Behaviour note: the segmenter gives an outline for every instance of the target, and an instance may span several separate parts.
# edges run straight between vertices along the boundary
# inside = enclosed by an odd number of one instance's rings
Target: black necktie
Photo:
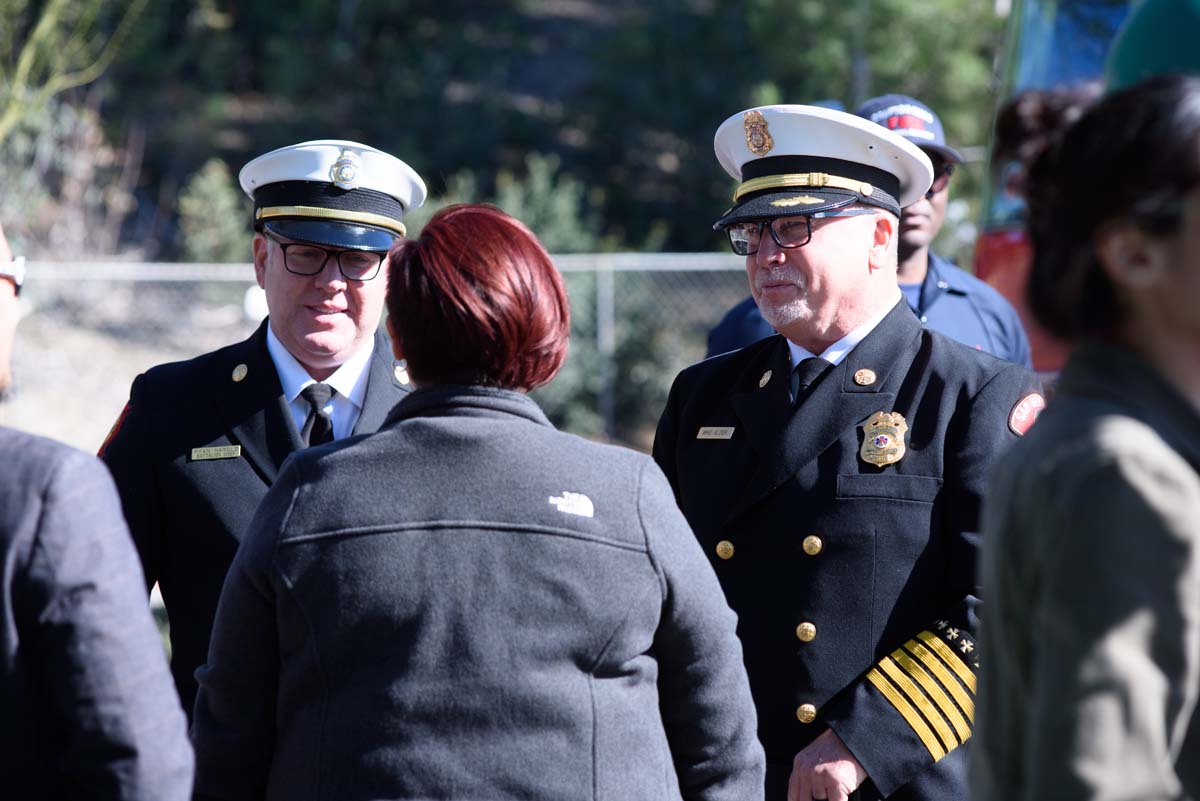
[[[833,367],[831,363],[818,357],[811,357],[802,360],[793,370],[791,376],[791,387],[793,402],[798,403],[802,398],[807,390],[828,368]]]
[[[333,394],[332,387],[322,383],[315,383],[307,386],[301,391],[301,395],[311,408],[304,424],[301,433],[301,438],[307,447],[333,442],[333,430],[331,417],[325,412],[323,407],[328,403]]]

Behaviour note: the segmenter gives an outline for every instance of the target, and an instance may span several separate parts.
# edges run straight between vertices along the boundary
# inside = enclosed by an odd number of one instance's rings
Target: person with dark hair
[[[1200,166],[1200,78],[1167,75],[1106,95],[1032,160],[1026,188],[1033,255],[1029,302],[1040,323],[1075,345],[1052,400],[1034,430],[998,464],[985,506],[982,580],[989,598],[980,646],[989,658],[979,686],[977,736],[971,767],[974,799],[1200,799],[1200,530],[1195,517],[1200,504]]]
[[[204,662],[222,583],[247,524],[290,453],[309,446],[376,430],[394,404],[408,393],[407,375],[395,367],[386,337],[378,330],[383,311],[387,249],[405,235],[404,214],[422,203],[427,192],[421,178],[402,160],[369,146],[342,140],[316,140],[280,148],[251,160],[239,173],[240,186],[254,202],[252,252],[255,279],[265,295],[269,315],[249,338],[190,360],[155,366],[133,380],[129,401],[99,451],[116,482],[149,588],[158,583],[169,616],[172,673],[189,719],[197,689],[193,672]]]
[[[1006,190],[1020,198],[1026,195],[1027,170],[1036,156],[1045,150],[1049,142],[1054,141],[1097,100],[1104,88],[1097,80],[1083,83],[1042,89],[1028,89],[1014,96],[998,109],[994,129],[992,160],[993,165],[1010,165],[1016,169],[1003,177]]]
[[[656,433],[654,452],[741,622],[740,630],[767,763],[767,801],[830,800],[962,801],[966,793],[966,744],[971,736],[975,672],[983,658],[974,640],[980,593],[975,580],[979,506],[994,457],[1029,428],[1042,402],[1036,375],[928,329],[913,315],[896,282],[900,210],[925,194],[934,178],[930,159],[908,139],[855,115],[802,105],[776,105],[747,110],[724,121],[714,137],[718,159],[737,184],[734,204],[715,224],[744,259],[751,290],[764,316],[783,334],[692,366],[676,377]]]
[[[964,271],[931,248],[945,221],[951,176],[964,159],[946,141],[941,120],[931,108],[915,98],[893,93],[866,100],[856,114],[884,127],[916,145],[931,159],[935,178],[927,191],[901,210],[897,247],[898,255],[897,280],[910,307],[924,325],[962,343],[1026,367],[1032,366],[1029,342],[1017,311],[995,288]],[[707,357],[736,349],[775,333],[751,296],[734,307],[709,334]]]
[[[54,441],[0,426],[0,451],[6,464],[0,475],[0,602],[0,789],[5,798],[35,798],[41,801],[184,801],[192,796],[193,760],[184,716],[172,684],[162,645],[144,598],[141,573],[112,481],[98,459]],[[9,356],[17,319],[17,297],[24,275],[0,228],[0,389],[8,384]]]
[[[196,705],[197,793],[203,799],[611,799],[701,799],[743,801],[761,795],[763,758],[733,613],[656,465],[643,455],[558,432],[526,393],[554,377],[565,358],[570,313],[561,279],[541,244],[526,227],[494,207],[467,204],[438,211],[416,239],[392,250],[387,302],[394,353],[404,360],[417,390],[395,407],[379,432],[294,454],[268,494],[242,542],[224,589]]]

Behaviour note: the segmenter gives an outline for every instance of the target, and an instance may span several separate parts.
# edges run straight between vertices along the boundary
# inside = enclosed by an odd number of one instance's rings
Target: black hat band
[[[393,232],[401,236],[406,236],[406,226],[392,218],[373,213],[305,206],[274,206],[257,208],[255,214],[256,222],[282,218],[295,218],[316,219],[334,222],[342,222],[379,227]]]
[[[742,166],[741,175],[742,184],[739,188],[738,199],[744,199],[749,192],[776,187],[760,185],[758,190],[743,188],[747,185],[760,179],[779,178],[786,176],[813,175],[845,181],[866,184],[868,189],[877,188],[893,198],[900,197],[900,180],[898,176],[878,167],[842,159],[819,156],[801,155],[771,157],[749,161]],[[857,186],[840,185],[826,183],[827,187],[847,189],[869,197],[870,191],[860,192]],[[806,188],[821,188],[811,182]]]
[[[866,197],[872,196],[873,187],[869,182],[818,172],[781,174],[763,176],[746,181],[739,185],[734,193],[733,199],[735,203],[748,194],[769,189],[822,188],[830,188],[845,189]]]
[[[340,188],[331,183],[318,181],[280,181],[261,186],[254,193],[256,226],[265,220],[286,217],[319,219],[324,221],[377,226],[403,235],[405,228],[401,222],[405,209],[401,202],[388,194],[363,187],[348,190]]]

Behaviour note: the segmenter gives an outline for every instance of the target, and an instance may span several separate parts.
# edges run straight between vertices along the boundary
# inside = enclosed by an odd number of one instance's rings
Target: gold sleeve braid
[[[866,678],[901,715],[936,761],[970,738],[974,712],[975,675],[972,668],[977,663],[964,661],[941,636],[931,631],[924,631],[887,656],[869,671]],[[956,642],[960,632],[939,621],[938,625]],[[959,647],[965,654],[974,651],[974,643],[964,637]]]

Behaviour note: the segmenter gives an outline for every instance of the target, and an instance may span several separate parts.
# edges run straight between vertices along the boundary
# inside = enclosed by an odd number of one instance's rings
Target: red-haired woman
[[[194,730],[198,797],[225,799],[731,799],[761,798],[764,764],[733,614],[658,468],[645,456],[557,432],[525,392],[552,379],[565,358],[570,314],[561,279],[539,241],[520,223],[492,206],[465,205],[446,208],[431,219],[419,239],[401,243],[391,252],[387,304],[393,344],[418,389],[396,407],[379,433],[304,451],[291,459],[255,516],[224,586],[207,665],[201,669]]]

